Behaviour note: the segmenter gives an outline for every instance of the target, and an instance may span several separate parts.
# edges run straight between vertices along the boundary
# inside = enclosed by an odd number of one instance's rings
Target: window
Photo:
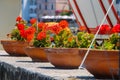
[[[37,1],[35,0],[30,0],[30,5],[36,5],[37,3]]]
[[[34,11],[31,7],[30,12],[31,13],[35,12]]]
[[[30,17],[31,20],[33,17]]]
[[[34,11],[34,13],[37,13],[37,7]]]
[[[47,10],[47,5],[45,5],[45,10]]]
[[[39,4],[39,8],[41,11],[41,4]]]
[[[34,0],[34,5],[37,5],[37,0]]]
[[[116,0],[116,4],[119,4],[120,0]]]
[[[51,6],[51,10],[53,10],[54,9],[54,5],[52,4]]]
[[[31,13],[37,13],[37,8],[33,9],[31,7],[30,12]]]
[[[45,0],[46,4],[48,1],[49,0]]]
[[[32,0],[30,0],[30,5],[33,5],[34,1]]]

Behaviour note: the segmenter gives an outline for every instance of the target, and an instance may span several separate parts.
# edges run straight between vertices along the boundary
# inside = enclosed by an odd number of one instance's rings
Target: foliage
[[[88,48],[90,46],[90,42],[91,43],[94,36],[93,34],[88,33],[84,31],[78,32],[77,36],[76,34],[75,36],[71,31],[69,27],[69,23],[65,20],[62,20],[58,23],[53,24],[55,23],[51,24],[53,25],[49,24],[51,25],[42,22],[38,23],[38,31],[39,31],[37,35],[36,36],[36,37],[33,42],[33,45],[36,47],[55,47],[59,48],[57,47],[72,48]]]
[[[31,18],[31,25],[32,26],[28,26],[26,21],[24,20],[19,16],[16,18],[16,22],[15,26],[16,26],[9,35],[9,36],[12,40],[25,41],[29,41],[29,42],[33,39],[35,31],[35,27],[33,26],[32,25],[34,23],[35,23],[35,21],[33,22]]]
[[[41,40],[34,39],[33,45],[36,47],[49,47],[51,45],[51,41],[48,35],[47,37]]]
[[[59,34],[55,35],[54,36],[54,42],[55,46],[53,47],[66,47],[70,48],[71,46],[71,48],[76,47],[76,41],[75,37],[70,31],[62,30]]]
[[[120,47],[120,45],[118,45],[120,38],[120,36],[118,35],[120,32],[120,24],[117,24],[114,26],[113,27],[110,31],[110,27],[109,29],[108,26],[101,26],[100,32],[98,32],[102,34],[102,35],[107,33],[105,32],[110,33],[112,34],[109,34],[109,38],[104,40],[103,39],[104,43],[103,44],[96,47],[98,49],[111,50],[118,50]],[[103,29],[103,27],[104,27],[104,28]]]
[[[63,10],[61,13],[61,15],[66,15],[70,16],[72,13],[72,11]]]
[[[78,32],[77,35],[77,41],[78,39],[77,43],[80,48],[88,48],[89,47],[91,43],[93,38],[94,38],[94,35],[86,32]]]
[[[61,20],[60,22],[56,23],[50,23],[38,22],[37,24],[37,20],[34,18],[33,17],[30,21],[30,23],[28,27],[28,23],[20,17],[17,17],[16,20],[16,28],[12,30],[11,35],[11,39],[15,40],[26,41],[30,42],[33,45],[31,46],[38,47],[55,47],[59,48],[57,47],[72,48],[88,48],[90,46],[90,42],[91,43],[94,36],[95,35],[86,32],[86,28],[85,27],[81,27],[80,30],[81,31],[76,34],[78,35],[74,35],[71,31],[69,27],[69,23],[65,20]]]
[[[18,29],[13,29],[11,33],[11,39],[14,40],[24,41],[24,37],[23,39],[20,34]]]

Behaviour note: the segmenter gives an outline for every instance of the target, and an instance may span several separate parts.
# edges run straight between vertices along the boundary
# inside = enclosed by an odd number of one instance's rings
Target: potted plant
[[[9,55],[16,56],[26,56],[26,55],[23,48],[29,45],[29,43],[32,39],[33,35],[35,31],[35,29],[36,28],[27,26],[27,22],[24,20],[19,16],[16,18],[16,22],[15,26],[16,26],[12,31],[11,33],[7,35],[10,39],[11,40],[1,40],[1,44],[2,44],[4,49]]]
[[[84,67],[92,74],[97,78],[99,78],[104,79],[102,78],[111,79],[118,79],[119,75],[119,54],[120,44],[118,45],[120,38],[120,36],[118,35],[120,32],[120,25],[118,24],[112,27],[114,28],[110,29],[109,25],[104,24],[106,25],[101,25],[101,27],[99,33],[100,34],[102,35],[108,33],[109,31],[109,37],[106,39],[102,39],[103,41],[104,42],[100,45],[94,45],[94,49],[90,49],[89,53],[84,63]],[[81,53],[83,54],[80,54],[82,58],[83,59],[85,55],[85,53]],[[87,52],[87,50],[83,50],[86,52]]]
[[[35,34],[34,33],[34,38],[32,42],[32,46],[29,46],[24,49],[27,55],[32,58],[32,61],[49,62],[48,61],[47,57],[44,51],[44,48],[51,46],[52,42],[51,41],[50,31],[50,27],[48,26],[53,25],[55,24],[53,23],[48,23],[40,22],[36,25],[37,29],[37,30]]]
[[[92,34],[90,34],[86,32],[82,32],[82,31],[77,33],[77,35],[75,35],[70,31],[68,22],[65,20],[61,20],[63,21],[60,21],[58,25],[52,27],[53,29],[52,28],[53,35],[52,33],[53,39],[53,46],[52,44],[51,48],[46,48],[45,51],[48,59],[50,63],[54,65],[57,68],[64,68],[69,69],[74,68],[78,68],[81,62],[80,50],[85,49],[83,48],[88,48],[88,46],[89,46],[94,35]],[[81,52],[82,54],[82,51]]]

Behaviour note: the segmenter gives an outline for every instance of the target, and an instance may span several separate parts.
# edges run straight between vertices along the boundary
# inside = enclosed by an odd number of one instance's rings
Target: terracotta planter
[[[25,50],[26,55],[30,57],[32,60],[33,61],[47,62],[48,62],[48,60],[44,51],[44,48],[31,47],[27,47],[23,50]]]
[[[4,49],[9,55],[14,56],[26,56],[25,52],[24,51],[24,47],[28,46],[30,44],[27,42],[18,41],[8,40],[1,40],[1,43]]]
[[[90,50],[89,54],[88,55],[84,64],[85,68],[92,74],[97,78],[101,78],[101,79],[105,78],[110,79],[108,78],[112,79],[113,78],[118,79],[118,68],[120,61],[119,63],[119,58],[118,54],[119,56],[119,51],[115,50],[117,51],[111,50],[107,51],[109,50]],[[83,58],[85,54],[80,52],[82,54],[80,54],[82,58]]]
[[[78,68],[81,62],[81,57],[79,51],[79,49],[77,48],[46,48],[45,51],[48,59],[50,63],[56,67],[57,68],[65,68],[69,69],[74,68]]]

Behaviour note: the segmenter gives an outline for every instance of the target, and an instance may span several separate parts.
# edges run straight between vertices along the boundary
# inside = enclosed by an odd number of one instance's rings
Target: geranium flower
[[[26,36],[27,34],[26,40],[30,42],[34,37],[35,29],[34,27],[29,27],[25,32]]]
[[[119,43],[119,38],[120,38],[118,33],[120,32],[120,24],[117,24],[114,26],[113,27],[110,31],[110,27],[109,29],[108,25],[101,26],[101,30],[100,28],[102,34],[104,34],[110,32],[108,39],[104,39],[104,43],[102,43],[102,44],[98,46],[98,49],[113,50],[117,50],[120,49],[120,48],[117,44]]]
[[[120,33],[120,24],[116,24],[112,29],[112,33]]]
[[[16,27],[15,29],[12,33],[12,34],[11,38],[15,40],[25,41],[32,42],[33,46],[36,47],[50,47],[48,46],[57,47],[65,47],[67,48],[80,47],[77,38],[78,40],[77,36],[73,35],[69,28],[69,25],[67,21],[66,20],[62,20],[58,23],[54,22],[49,22],[45,23],[43,22],[39,22],[37,25],[37,20],[35,18],[31,19],[30,20],[30,26],[28,26],[28,25],[25,20],[24,21],[21,17],[17,17],[16,21],[16,25],[17,29]],[[85,30],[83,27],[82,30]],[[84,44],[86,42],[85,40]]]
[[[34,34],[28,34],[26,39],[29,43],[32,39],[33,41],[34,35]]]
[[[27,37],[27,33],[26,35],[25,30],[20,30],[20,33],[21,37],[26,38]]]
[[[37,39],[37,40],[41,40],[45,38],[46,38],[46,32],[40,32],[39,34],[38,32]]]
[[[79,29],[79,31],[86,31],[86,27],[84,26],[80,26]]]
[[[63,28],[64,30],[64,28],[68,27],[68,22],[65,20],[63,20],[59,22],[59,26]]]
[[[24,30],[20,30],[20,33],[21,37],[25,38],[29,43],[34,37],[35,29],[34,27],[29,27],[28,29]]]
[[[62,29],[61,27],[57,25],[53,25],[52,27],[51,25],[51,31],[56,34],[59,34]]]
[[[30,18],[30,23],[33,24],[34,24],[38,21],[37,20],[36,18],[32,18],[31,20]]]
[[[12,40],[25,41],[25,37],[24,39],[25,35],[24,33],[25,31],[26,27],[27,28],[26,24],[27,25],[26,21],[22,19],[23,18],[19,16],[16,18],[16,22],[15,26],[16,26],[12,31],[10,34],[11,36],[10,37]]]
[[[25,28],[24,24],[18,23],[17,26],[18,30],[23,30]]]
[[[47,24],[45,24],[42,30],[42,31],[46,32],[50,30],[49,25]]]
[[[44,22],[40,22],[38,23],[38,27],[41,31],[43,28],[46,24]]]
[[[16,21],[20,22],[21,20],[22,22],[22,17],[18,16],[16,19]]]
[[[34,34],[36,30],[35,29],[35,28],[31,26],[31,28],[30,26],[27,30],[26,28],[26,34]]]
[[[99,28],[100,27],[100,29],[98,34],[102,34],[100,35],[105,34],[106,34],[110,32],[110,26],[106,24],[105,24],[101,25],[101,26],[102,27],[98,26],[97,26],[96,30],[98,30]]]

